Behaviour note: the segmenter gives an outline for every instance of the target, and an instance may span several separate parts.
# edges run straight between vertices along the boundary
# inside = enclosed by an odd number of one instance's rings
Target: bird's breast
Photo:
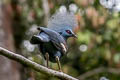
[[[60,51],[59,52],[55,46],[54,48],[54,45],[50,42],[48,43],[44,43],[40,45],[39,45],[41,52],[45,59],[45,54],[48,53],[49,55],[49,60],[52,62],[56,62],[55,56],[58,56],[60,59],[62,57],[62,53]]]

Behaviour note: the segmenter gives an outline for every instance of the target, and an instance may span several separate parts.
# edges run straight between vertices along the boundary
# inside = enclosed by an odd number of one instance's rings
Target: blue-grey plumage
[[[61,12],[57,11],[57,13],[56,13],[49,19],[47,27],[50,29],[55,30],[57,32],[63,32],[63,31],[68,29],[69,31],[69,29],[72,30],[76,27],[78,26],[78,24],[74,14],[71,12],[65,11],[67,12]]]
[[[48,23],[47,27],[49,28],[40,27],[37,29],[41,31],[40,32],[38,35],[35,35],[32,37],[30,42],[33,44],[38,44],[38,46],[45,59],[47,59],[48,62],[48,57],[50,61],[53,62],[57,62],[60,70],[61,70],[60,62],[59,61],[62,57],[63,56],[67,53],[68,49],[67,43],[67,39],[70,37],[76,37],[76,36],[73,31],[74,27],[78,26],[77,25],[77,22],[75,18],[74,14],[70,13],[71,12],[66,12],[62,13],[60,12],[56,12],[58,13],[54,14],[48,22]],[[48,63],[47,61],[47,65],[48,67]]]
[[[52,62],[56,62],[55,57],[56,56],[58,56],[60,58],[65,54],[66,54],[68,48],[67,45],[66,41],[63,36],[62,36],[58,33],[52,30],[45,28],[41,27],[37,29],[41,30],[41,32],[37,35],[35,35],[32,37],[30,42],[33,44],[38,44],[39,48],[45,58],[45,54],[48,53],[49,55],[50,61]]]
[[[66,42],[68,38],[73,37],[77,38],[77,37],[74,32],[70,29],[65,29],[59,32],[59,34],[61,34],[64,38],[66,40]]]
[[[53,15],[48,22],[47,28],[48,27],[50,29],[55,31],[59,33],[64,37],[65,37],[66,41],[69,37],[76,37],[75,33],[73,31],[74,28],[78,26],[78,24],[74,14],[71,12],[65,11],[67,12],[58,12]]]

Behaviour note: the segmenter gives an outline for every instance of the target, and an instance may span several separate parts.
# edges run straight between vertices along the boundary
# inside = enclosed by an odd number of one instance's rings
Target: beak
[[[73,37],[76,38],[77,38],[77,35],[73,34]]]
[[[73,37],[76,38],[77,38],[77,35],[74,33],[72,33]]]

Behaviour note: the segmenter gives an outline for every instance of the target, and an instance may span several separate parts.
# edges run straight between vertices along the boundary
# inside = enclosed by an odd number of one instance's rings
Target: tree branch
[[[93,75],[101,73],[106,72],[114,74],[120,74],[120,69],[112,68],[99,67],[95,69],[94,69],[83,74],[78,77],[79,79],[83,80],[88,77],[93,76]]]
[[[79,80],[66,74],[65,73],[52,70],[38,64],[22,56],[18,54],[16,54],[4,48],[0,47],[0,55],[2,55],[9,58],[10,59],[14,60],[18,62],[31,68],[37,71],[47,75],[57,77],[61,79],[68,80]]]

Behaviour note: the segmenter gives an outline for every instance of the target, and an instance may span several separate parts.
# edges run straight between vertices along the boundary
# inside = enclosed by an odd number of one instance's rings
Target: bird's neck
[[[68,36],[66,36],[62,34],[61,34],[64,38],[66,41],[68,41],[66,40],[70,37]]]

